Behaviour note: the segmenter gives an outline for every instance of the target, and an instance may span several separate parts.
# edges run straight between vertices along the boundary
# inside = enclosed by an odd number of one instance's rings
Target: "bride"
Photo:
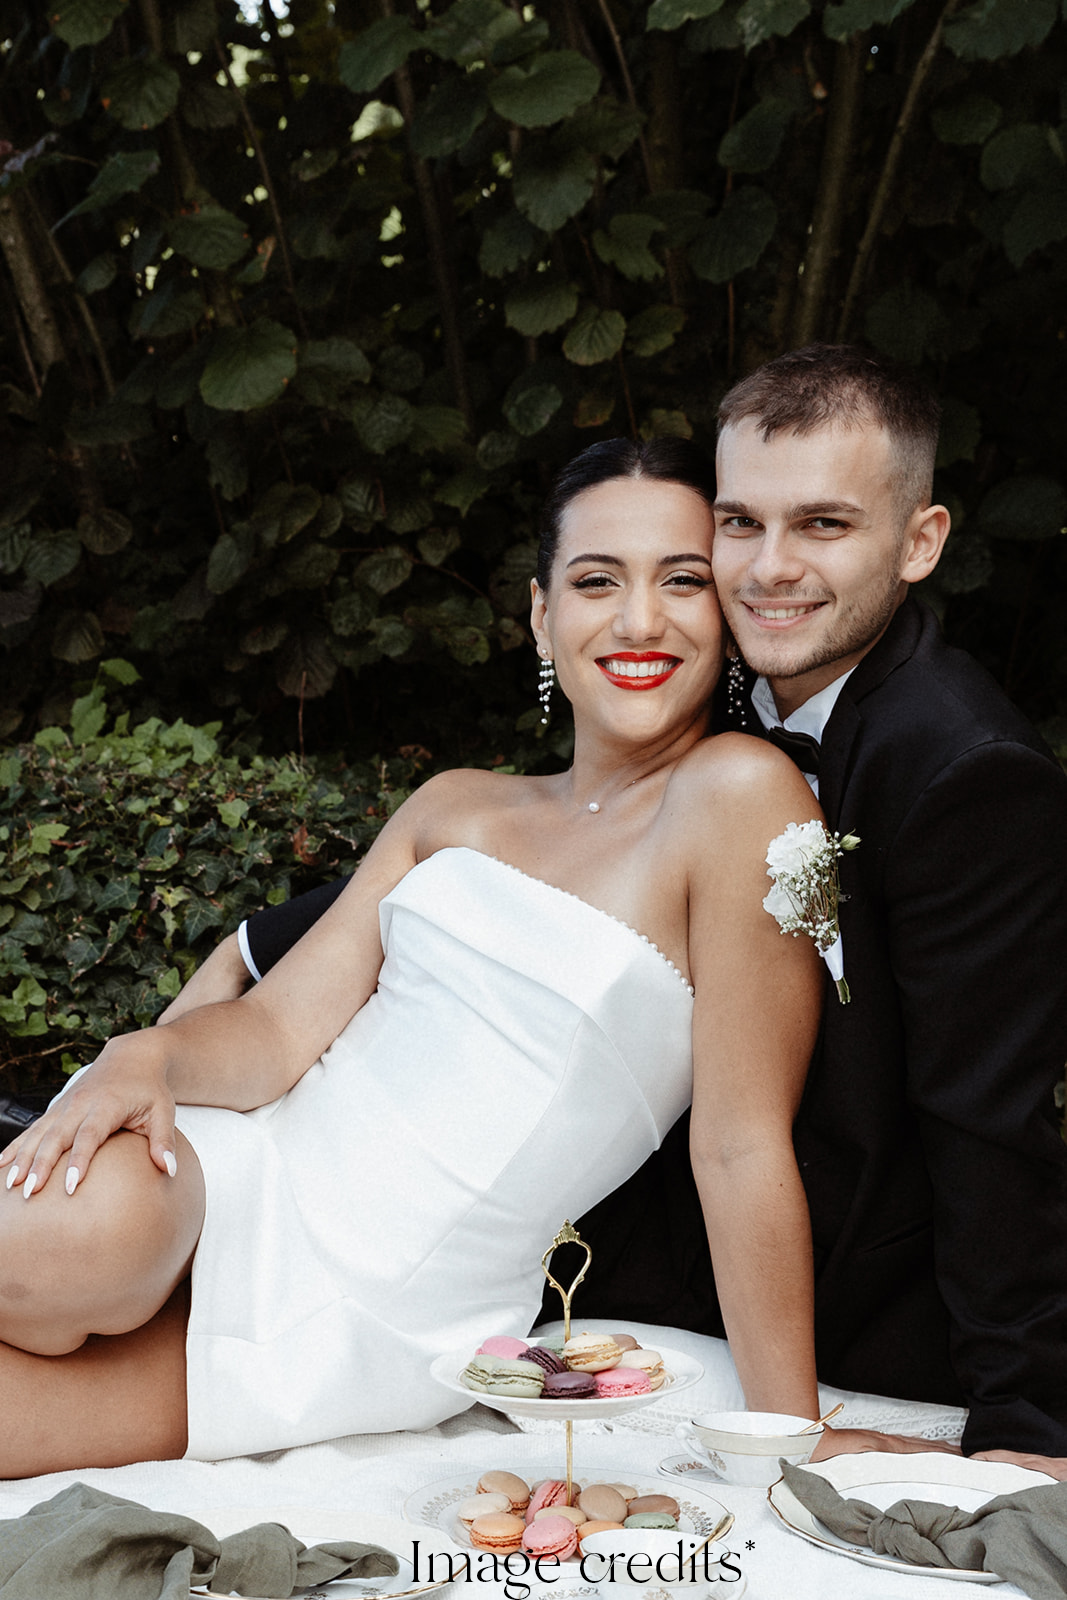
[[[5,1477],[144,1459],[253,1453],[355,1432],[431,1426],[456,1408],[427,1370],[440,1349],[473,1348],[489,1333],[527,1333],[541,1298],[540,1256],[565,1216],[578,1216],[638,1168],[692,1098],[692,1156],[728,1335],[749,1407],[817,1416],[809,1223],[790,1135],[818,1022],[822,978],[810,941],[784,938],[762,906],[768,841],[817,809],[802,775],[775,749],[739,733],[707,738],[709,697],[724,663],[723,623],[711,579],[712,486],[701,458],[681,440],[595,444],[560,474],[549,500],[531,614],[538,651],[574,710],[574,765],[549,778],[455,770],[429,780],[392,817],[333,907],[260,984],[240,999],[193,1009],[166,1026],[117,1037],[0,1159],[0,1391],[6,1400],[0,1471]]]

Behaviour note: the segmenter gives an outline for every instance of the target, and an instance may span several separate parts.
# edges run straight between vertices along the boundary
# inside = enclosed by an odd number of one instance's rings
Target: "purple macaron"
[[[522,1359],[529,1362],[533,1362],[540,1366],[546,1374],[558,1374],[566,1371],[565,1364],[555,1353],[545,1347],[535,1346],[527,1349],[523,1354]]]
[[[574,1371],[565,1371],[546,1375],[542,1397],[546,1399],[556,1398],[569,1400],[596,1396],[596,1380],[592,1374]]]

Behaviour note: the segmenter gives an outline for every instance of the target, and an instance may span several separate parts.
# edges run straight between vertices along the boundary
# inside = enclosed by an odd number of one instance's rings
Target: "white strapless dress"
[[[584,901],[469,848],[449,847],[418,864],[380,904],[384,961],[377,990],[325,1054],[285,1096],[248,1114],[197,1106],[180,1106],[178,1124],[196,1149],[207,1183],[206,1217],[194,1264],[188,1344],[189,1456],[209,1459],[259,1452],[354,1433],[430,1427],[458,1409],[455,1398],[431,1379],[428,1365],[441,1350],[476,1345],[490,1333],[526,1334],[536,1316],[544,1283],[539,1259],[566,1218],[576,1218],[637,1170],[688,1104],[691,1093],[692,995],[681,973],[642,935]]]

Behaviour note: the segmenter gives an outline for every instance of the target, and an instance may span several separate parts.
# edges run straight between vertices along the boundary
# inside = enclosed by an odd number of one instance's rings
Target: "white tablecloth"
[[[563,1440],[560,1425],[523,1422],[521,1427],[480,1405],[474,1408],[427,1432],[363,1435],[263,1456],[216,1462],[152,1462],[125,1468],[77,1471],[0,1484],[0,1519],[18,1516],[74,1481],[84,1481],[109,1492],[160,1509],[186,1513],[212,1526],[212,1513],[229,1508],[305,1507],[336,1511],[353,1508],[400,1517],[407,1498],[430,1482],[499,1467],[534,1476],[538,1467],[563,1472]],[[784,1529],[767,1506],[765,1491],[696,1483],[736,1513],[728,1542],[747,1581],[746,1600],[959,1600],[985,1591],[976,1587],[960,1589],[958,1581],[878,1570],[819,1550]],[[575,1425],[574,1472],[581,1481],[583,1460],[612,1468],[615,1479],[656,1476],[659,1461],[685,1450],[674,1434],[675,1426],[700,1411],[741,1408],[740,1390],[724,1343],[673,1329],[630,1326],[643,1344],[685,1351],[702,1361],[707,1375],[698,1386],[607,1424],[584,1422]],[[938,1439],[958,1438],[964,1414],[956,1409],[848,1394],[827,1388],[822,1391],[823,1411],[844,1397],[847,1406],[837,1425],[871,1426]],[[501,1600],[491,1584],[480,1583],[468,1599]],[[1001,1584],[988,1591],[999,1600],[1021,1595],[1013,1585]],[[455,1586],[456,1600],[468,1600],[460,1584]],[[730,1595],[725,1582],[710,1591]],[[582,1324],[586,1327],[612,1329],[612,1324]]]

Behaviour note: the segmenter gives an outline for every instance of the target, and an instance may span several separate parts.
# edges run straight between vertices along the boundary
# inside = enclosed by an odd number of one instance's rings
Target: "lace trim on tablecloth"
[[[870,1428],[882,1432],[917,1436],[931,1441],[960,1443],[967,1412],[959,1408],[902,1403],[898,1411],[872,1405],[864,1406],[862,1400],[846,1402],[845,1409],[834,1421],[836,1427]],[[653,1405],[610,1419],[576,1420],[575,1431],[584,1434],[637,1433],[673,1437],[678,1426],[688,1424],[691,1414]],[[536,1434],[557,1432],[561,1426],[557,1419],[523,1416],[510,1419],[521,1432]]]

